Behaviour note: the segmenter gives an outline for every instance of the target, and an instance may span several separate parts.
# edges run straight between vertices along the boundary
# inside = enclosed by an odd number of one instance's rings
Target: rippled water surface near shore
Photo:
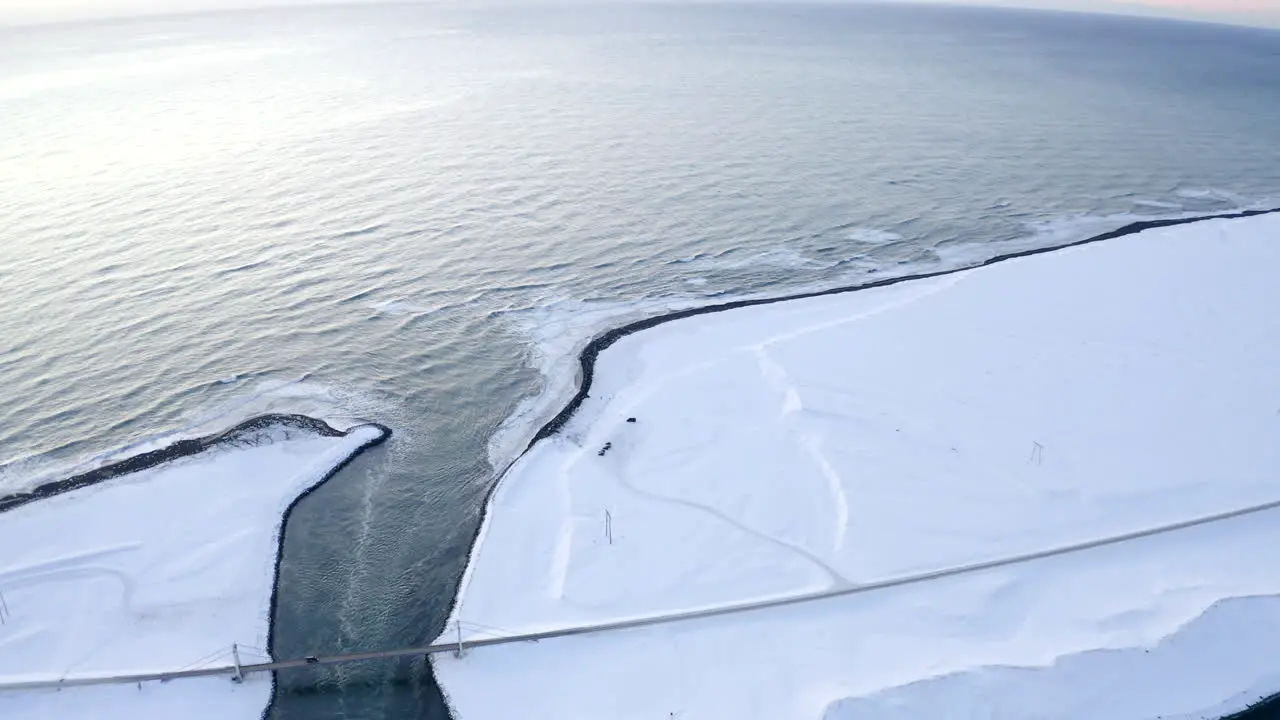
[[[1059,244],[1140,219],[1280,204],[1280,32],[1144,20],[936,7],[704,6],[480,9],[380,6],[241,12],[0,30],[0,482],[0,489],[25,485],[179,434],[204,433],[266,410],[376,420],[396,429],[387,446],[362,457],[298,507],[288,528],[275,649],[281,655],[400,646],[429,639],[440,630],[487,489],[539,414],[532,399],[571,365],[570,351],[594,329],[669,305],[825,286],[971,261],[1016,248]],[[420,664],[350,666],[283,680],[273,715],[279,718],[438,717],[445,711]]]

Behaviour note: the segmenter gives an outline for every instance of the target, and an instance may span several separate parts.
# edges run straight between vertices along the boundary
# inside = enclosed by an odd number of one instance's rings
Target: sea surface
[[[274,651],[280,656],[398,647],[431,639],[441,630],[488,488],[573,381],[574,350],[601,328],[665,308],[854,283],[876,277],[960,265],[1018,248],[1058,245],[1141,219],[1280,205],[1280,31],[1128,18],[938,6],[850,5],[616,5],[490,8],[386,4],[236,12],[0,29],[0,492],[270,411],[305,413],[343,424],[362,418],[389,424],[396,434],[300,504],[287,526]],[[345,666],[281,676],[272,719],[441,718],[448,714],[422,661]]]

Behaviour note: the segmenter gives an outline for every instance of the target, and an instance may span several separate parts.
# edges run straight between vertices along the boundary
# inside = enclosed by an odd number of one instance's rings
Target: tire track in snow
[[[708,514],[746,534],[781,548],[802,558],[822,570],[828,577],[834,587],[848,586],[851,582],[832,566],[804,547],[770,535],[755,529],[711,506],[682,498],[667,496],[640,488],[630,483],[621,474],[611,473],[621,487],[641,497],[658,502],[674,504],[689,508],[702,513]]]
[[[794,416],[805,409],[796,387],[785,367],[770,355],[767,348],[771,342],[756,347],[755,351],[762,376],[767,383],[784,396],[783,405],[780,415],[782,423],[791,433],[826,481],[828,490],[835,512],[832,550],[837,552],[843,545],[849,522],[849,504],[842,480],[821,449],[821,439],[798,426]]]

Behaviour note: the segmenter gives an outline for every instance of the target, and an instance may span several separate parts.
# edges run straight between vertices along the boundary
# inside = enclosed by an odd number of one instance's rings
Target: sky
[[[1280,0],[931,0],[935,2],[954,2],[960,4],[1005,6],[1160,16],[1238,24],[1280,27]],[[0,0],[0,22],[5,24],[82,18],[274,5],[295,5],[318,4],[335,0]],[[372,3],[380,0],[342,0],[346,2]]]

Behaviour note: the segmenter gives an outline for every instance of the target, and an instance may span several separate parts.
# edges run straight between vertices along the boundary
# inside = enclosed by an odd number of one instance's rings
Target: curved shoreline
[[[636,321],[604,332],[591,340],[579,354],[580,383],[578,390],[561,411],[541,428],[517,458],[524,455],[539,441],[555,434],[565,425],[588,395],[594,374],[595,359],[602,351],[627,335],[671,321],[700,315],[754,306],[839,294],[888,286],[911,281],[940,277],[991,265],[1014,259],[1048,253],[1117,238],[1157,228],[1221,219],[1238,219],[1280,212],[1279,207],[1263,210],[1248,210],[1231,213],[1163,220],[1138,221],[1108,232],[1065,244],[1019,251],[998,255],[978,263],[950,269],[919,273],[884,279],[853,285],[773,297],[740,300],[675,311]]]
[[[772,297],[731,301],[669,312],[629,323],[606,331],[591,339],[578,354],[578,388],[561,410],[539,428],[527,445],[496,474],[496,478],[486,493],[479,519],[470,541],[467,562],[457,576],[457,588],[450,605],[450,615],[456,611],[461,590],[471,564],[473,554],[486,522],[494,493],[511,467],[540,441],[554,435],[566,424],[588,396],[591,389],[596,359],[602,351],[624,337],[674,320],[747,307],[853,292],[959,273],[1015,259],[1053,252],[1139,233],[1146,230],[1220,219],[1235,219],[1280,213],[1280,207],[1267,209],[1242,211],[1184,218],[1132,222],[1114,230],[1061,245],[1023,250],[997,255],[977,263],[954,268],[888,278],[852,285]]]
[[[94,485],[119,476],[149,469],[164,463],[190,456],[221,446],[234,443],[247,435],[274,427],[296,428],[309,431],[325,437],[341,437],[347,434],[318,419],[298,414],[280,414],[272,413],[253,417],[220,432],[204,436],[179,440],[162,448],[138,454],[70,477],[41,484],[29,490],[0,496],[0,513],[40,500]],[[386,427],[369,422],[389,433]]]
[[[67,478],[40,485],[27,492],[0,496],[0,513],[37,501],[94,485],[124,475],[149,469],[170,461],[192,456],[220,446],[234,443],[253,433],[275,427],[303,429],[324,437],[345,437],[358,428],[373,427],[379,434],[357,447],[313,484],[293,498],[281,516],[273,572],[273,587],[269,603],[268,652],[272,652],[275,636],[275,618],[278,602],[278,581],[288,520],[297,504],[324,484],[366,450],[385,442],[393,433],[389,427],[377,422],[360,423],[345,431],[338,430],[322,420],[299,414],[270,413],[250,418],[218,433],[200,437],[180,440],[162,448],[137,455]]]
[[[922,280],[960,273],[1014,259],[1042,254],[1139,233],[1147,230],[1213,220],[1231,220],[1280,213],[1280,208],[1270,208],[1184,218],[1134,222],[1110,231],[1061,245],[1010,252],[960,267],[882,279],[855,285],[803,292],[780,296],[723,302],[696,308],[673,311],[625,324],[602,332],[590,340],[578,353],[579,373],[577,380],[578,387],[559,412],[539,428],[525,448],[509,462],[489,489],[473,538],[467,566],[463,568],[451,607],[451,616],[458,612],[471,568],[475,561],[477,548],[484,536],[496,492],[514,465],[534,448],[539,441],[556,435],[569,423],[590,394],[593,384],[596,362],[602,352],[623,337],[671,321],[710,313],[794,300],[799,300],[883,287],[913,280]],[[1277,696],[1260,698],[1248,707],[1229,716],[1231,720],[1246,718],[1275,704]],[[453,713],[453,703],[446,688],[440,688]]]

